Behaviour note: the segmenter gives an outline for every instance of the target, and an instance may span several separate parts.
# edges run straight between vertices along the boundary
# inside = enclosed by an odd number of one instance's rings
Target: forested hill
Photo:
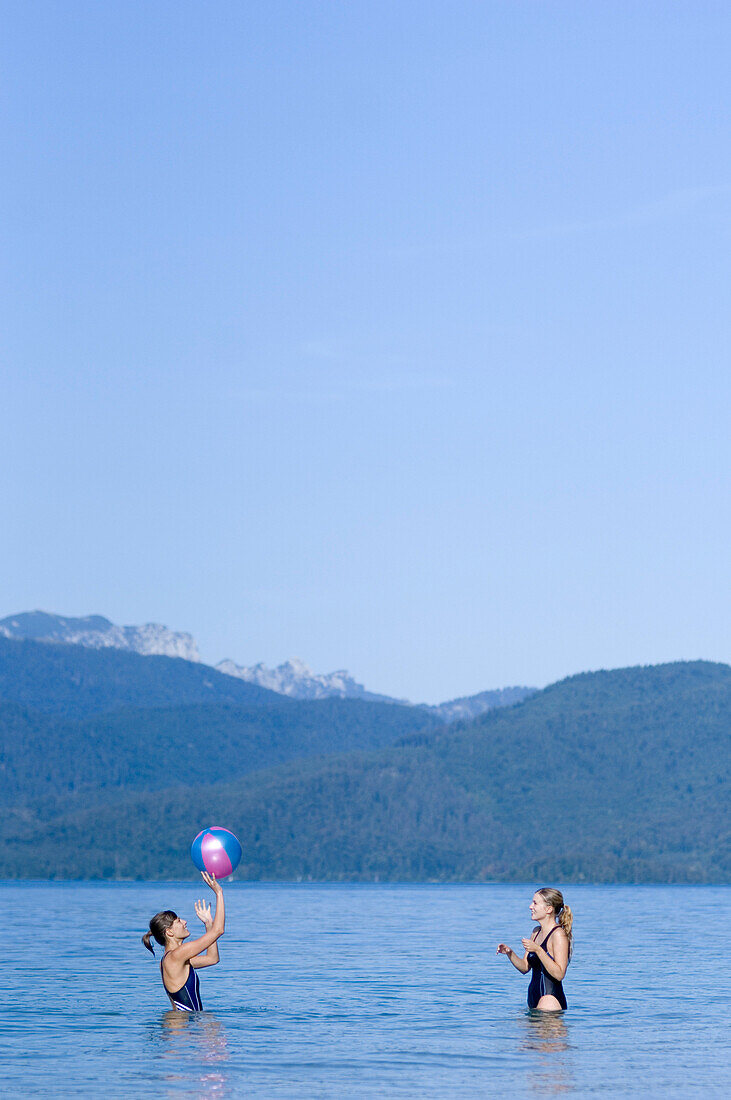
[[[245,854],[240,876],[258,879],[391,880],[521,880],[728,882],[731,867],[727,805],[731,716],[731,669],[724,665],[694,662],[579,675],[554,685],[512,708],[490,712],[475,723],[419,732],[386,749],[290,763],[225,783],[178,785],[157,793],[117,791],[116,802],[90,809],[65,809],[47,823],[32,815],[9,815],[0,874],[70,877],[90,875],[141,878],[191,876],[188,849],[192,836],[209,820],[229,825],[241,837]]]
[[[94,650],[80,646],[0,639],[0,770],[4,806],[43,819],[65,807],[97,804],[128,790],[156,789],[165,784],[192,785],[227,781],[299,757],[385,747],[410,732],[436,727],[440,718],[422,708],[334,698],[314,701],[297,700],[223,674],[201,664],[162,656],[145,656],[113,649]]]
[[[19,640],[0,637],[0,702],[13,702],[35,710],[56,712],[75,716],[127,706],[147,707],[194,704],[226,704],[279,706],[284,697],[261,687],[227,676],[207,666],[181,659],[162,656],[145,656],[116,649],[89,649],[82,646]]]
[[[147,708],[128,708],[74,719],[30,711],[15,704],[0,704],[0,767],[3,783],[3,804],[42,816],[79,805],[95,805],[132,790],[156,790],[171,783],[186,787],[223,782],[290,760],[345,751],[382,748],[399,740],[405,733],[433,728],[439,723],[436,717],[417,708],[339,699],[300,702],[273,695],[282,705],[265,706],[199,705]]]

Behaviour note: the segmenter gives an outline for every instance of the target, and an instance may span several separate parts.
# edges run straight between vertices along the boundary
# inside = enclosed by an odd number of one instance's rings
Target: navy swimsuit
[[[561,981],[552,978],[534,952],[529,952],[528,961],[532,974],[528,992],[527,1002],[529,1008],[536,1008],[541,997],[546,996],[552,996],[557,999],[562,1009],[567,1009],[567,1004]],[[544,948],[558,925],[556,925],[548,934],[540,946]],[[547,951],[548,956],[554,961],[553,956]]]
[[[188,976],[184,985],[176,993],[171,993],[165,986],[161,960],[160,966],[163,979],[163,984],[173,1004],[174,1008],[185,1011],[197,1011],[202,1010],[202,1005],[199,988],[199,980],[196,972],[192,965],[189,965]]]

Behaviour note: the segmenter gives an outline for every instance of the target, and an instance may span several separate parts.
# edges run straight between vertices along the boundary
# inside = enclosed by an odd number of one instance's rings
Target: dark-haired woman
[[[197,970],[219,963],[218,939],[225,933],[225,911],[222,887],[215,877],[205,872],[201,872],[203,879],[216,895],[215,913],[212,917],[210,904],[198,899],[194,906],[196,914],[205,926],[205,933],[198,939],[186,942],[190,934],[186,921],[180,918],[172,911],[160,911],[150,920],[149,931],[143,935],[142,941],[147,949],[154,955],[154,950],[151,943],[152,937],[166,949],[160,963],[163,984],[174,1008],[185,1011],[202,1010]]]
[[[535,892],[530,905],[531,916],[537,925],[530,938],[522,938],[525,954],[521,958],[507,944],[499,943],[496,953],[506,955],[517,970],[523,974],[532,973],[528,994],[528,1007],[544,1011],[566,1010],[567,1004],[562,984],[571,955],[573,915],[559,890],[546,887]]]

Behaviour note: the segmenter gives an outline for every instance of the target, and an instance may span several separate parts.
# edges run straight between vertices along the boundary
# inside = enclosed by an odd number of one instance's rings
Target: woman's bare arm
[[[551,940],[551,946],[554,958],[552,958],[544,948],[534,941],[522,940],[523,944],[527,950],[536,954],[548,974],[557,981],[563,980],[568,966],[568,939],[563,929],[558,927]]]
[[[167,954],[166,958],[175,968],[193,960],[198,956],[203,956],[193,964],[195,968],[211,965],[218,961],[218,954],[217,941],[225,932],[225,907],[222,888],[215,878],[205,872],[201,872],[203,879],[216,894],[216,904],[215,915],[209,927],[206,921],[206,932],[200,937],[195,940],[185,942]],[[215,947],[215,958],[207,953],[211,947]],[[199,914],[199,907],[203,909],[202,902],[197,902],[195,911]]]
[[[190,964],[196,969],[202,968],[214,965],[220,961],[219,954],[218,941],[217,940],[209,945],[205,953],[197,955],[190,959]],[[205,926],[207,932],[212,929],[213,921],[211,914],[210,904],[198,900],[195,904],[195,913]]]
[[[521,973],[526,974],[530,968],[527,958],[527,950],[523,957],[518,956],[507,944],[499,943],[496,953],[506,955],[514,967]]]

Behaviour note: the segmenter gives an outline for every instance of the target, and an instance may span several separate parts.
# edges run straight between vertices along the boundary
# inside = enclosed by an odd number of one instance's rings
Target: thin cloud
[[[705,186],[701,187],[679,189],[657,199],[605,218],[589,219],[553,224],[522,232],[518,236],[523,239],[531,239],[646,226],[665,221],[687,213],[714,198],[729,195],[731,190],[730,186]]]
[[[384,376],[368,378],[343,379],[325,386],[315,384],[309,387],[262,387],[248,388],[238,392],[240,398],[253,401],[267,401],[272,400],[311,403],[329,403],[349,399],[355,394],[391,394],[429,392],[449,389],[454,387],[456,383],[454,377],[440,376],[410,376],[390,377]]]
[[[484,251],[487,241],[504,243],[519,240],[533,240],[647,226],[681,216],[714,199],[731,195],[731,185],[719,185],[678,189],[656,199],[606,217],[559,222],[514,230],[505,225],[487,227],[466,237],[400,244],[396,243],[383,246],[378,253],[385,259],[399,261],[460,254],[477,253]]]

